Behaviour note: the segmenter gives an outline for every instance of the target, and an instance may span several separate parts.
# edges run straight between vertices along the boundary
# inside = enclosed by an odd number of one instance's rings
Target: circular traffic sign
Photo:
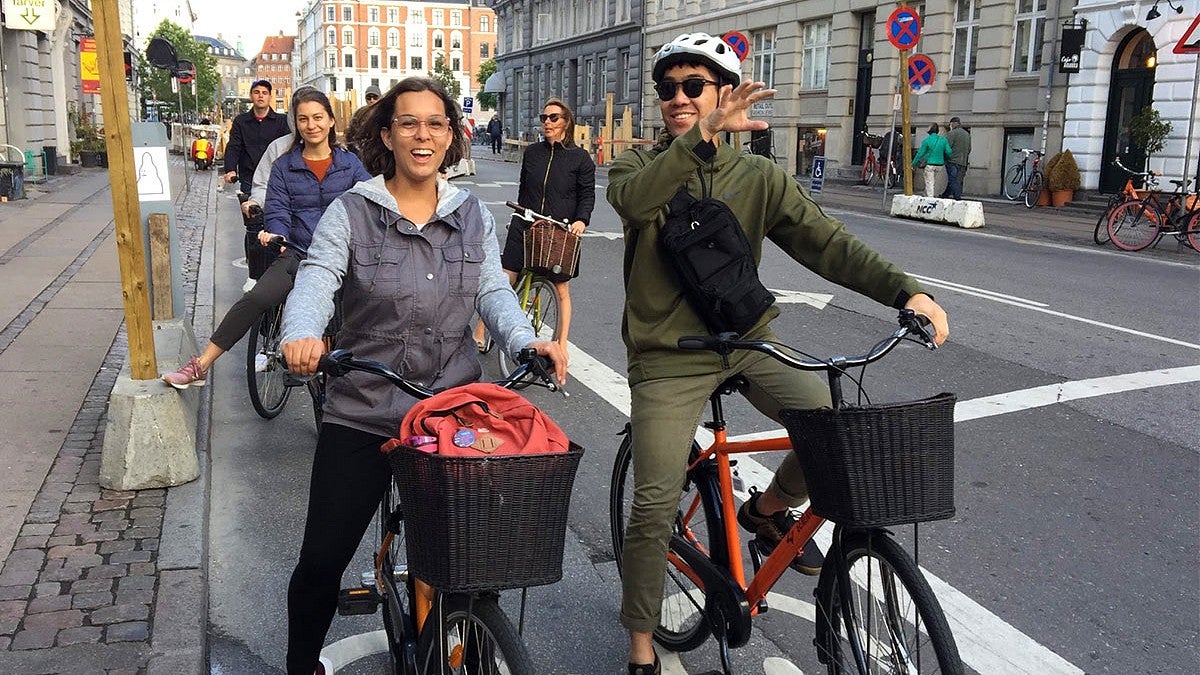
[[[899,7],[891,13],[887,21],[887,32],[889,43],[901,50],[907,50],[913,48],[919,40],[921,31],[919,15],[914,9],[907,7]]]
[[[908,58],[908,81],[912,93],[918,95],[923,93],[931,88],[936,75],[936,68],[931,58],[924,54],[914,54]]]
[[[750,46],[749,39],[745,34],[738,31],[730,31],[722,36],[722,40],[728,44],[734,51],[740,61],[744,61],[749,54]]]

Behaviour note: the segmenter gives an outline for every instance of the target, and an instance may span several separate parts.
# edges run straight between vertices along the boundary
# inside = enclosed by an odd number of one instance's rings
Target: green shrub
[[[1081,186],[1081,176],[1076,162],[1070,149],[1061,152],[1054,156],[1048,164],[1046,175],[1048,189],[1052,191],[1078,191]]]

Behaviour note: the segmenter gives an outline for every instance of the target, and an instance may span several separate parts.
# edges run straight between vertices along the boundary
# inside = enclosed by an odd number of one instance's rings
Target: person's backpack
[[[559,426],[520,394],[491,383],[472,383],[443,391],[414,405],[401,422],[399,436],[388,441],[380,448],[385,454],[399,445],[413,445],[411,439],[425,437],[437,440],[426,449],[434,447],[439,454],[469,456],[560,453],[568,450],[568,439]]]
[[[659,242],[665,256],[674,270],[687,300],[713,333],[732,331],[741,334],[753,327],[775,300],[774,296],[760,281],[750,244],[735,215],[725,203],[712,198],[696,199],[681,187],[669,204],[669,213],[659,235]]]

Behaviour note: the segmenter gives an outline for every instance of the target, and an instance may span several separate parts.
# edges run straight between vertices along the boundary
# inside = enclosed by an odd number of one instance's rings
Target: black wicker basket
[[[883,141],[883,136],[880,136],[867,133],[863,135],[865,146],[872,148],[880,148]]]
[[[572,443],[567,453],[478,457],[461,457],[432,454],[401,446],[387,454],[398,487],[406,534],[409,569],[414,576],[444,592],[468,592],[538,586],[561,580],[563,551],[571,491],[583,448]]]
[[[814,513],[844,526],[865,527],[905,524],[949,518],[954,515],[954,456],[953,413],[956,395],[945,393],[919,401],[831,410],[785,410],[780,413],[806,478]]]

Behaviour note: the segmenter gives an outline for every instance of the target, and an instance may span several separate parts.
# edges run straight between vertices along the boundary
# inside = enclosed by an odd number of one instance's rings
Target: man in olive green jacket
[[[650,635],[659,623],[667,545],[683,482],[689,448],[707,398],[724,379],[741,372],[751,383],[746,397],[763,413],[777,420],[779,409],[829,406],[828,388],[818,376],[792,369],[753,352],[731,354],[727,369],[715,353],[680,350],[675,343],[680,336],[707,333],[706,325],[686,301],[675,275],[661,256],[658,239],[670,199],[683,184],[694,198],[707,194],[726,203],[736,215],[749,240],[757,263],[766,237],[811,271],[891,307],[912,309],[932,320],[939,344],[949,333],[945,314],[917,282],[846,232],[842,224],[826,215],[781,168],[765,157],[744,155],[720,141],[720,133],[767,129],[767,123],[747,118],[751,104],[775,95],[760,82],[741,82],[739,61],[726,44],[704,33],[679,36],[657,53],[652,76],[667,130],[652,149],[631,149],[618,157],[609,171],[608,198],[623,221],[625,241],[624,274],[626,293],[622,333],[627,348],[634,466],[634,498],[622,548],[622,623],[631,633],[629,675],[652,675],[660,671]],[[777,543],[792,521],[785,508],[801,505],[808,493],[796,458],[789,452],[769,488],[742,505],[737,521],[767,542]],[[812,542],[791,566],[807,574],[818,573],[824,558]],[[775,339],[767,324],[780,312],[774,306],[743,336],[749,339]]]

